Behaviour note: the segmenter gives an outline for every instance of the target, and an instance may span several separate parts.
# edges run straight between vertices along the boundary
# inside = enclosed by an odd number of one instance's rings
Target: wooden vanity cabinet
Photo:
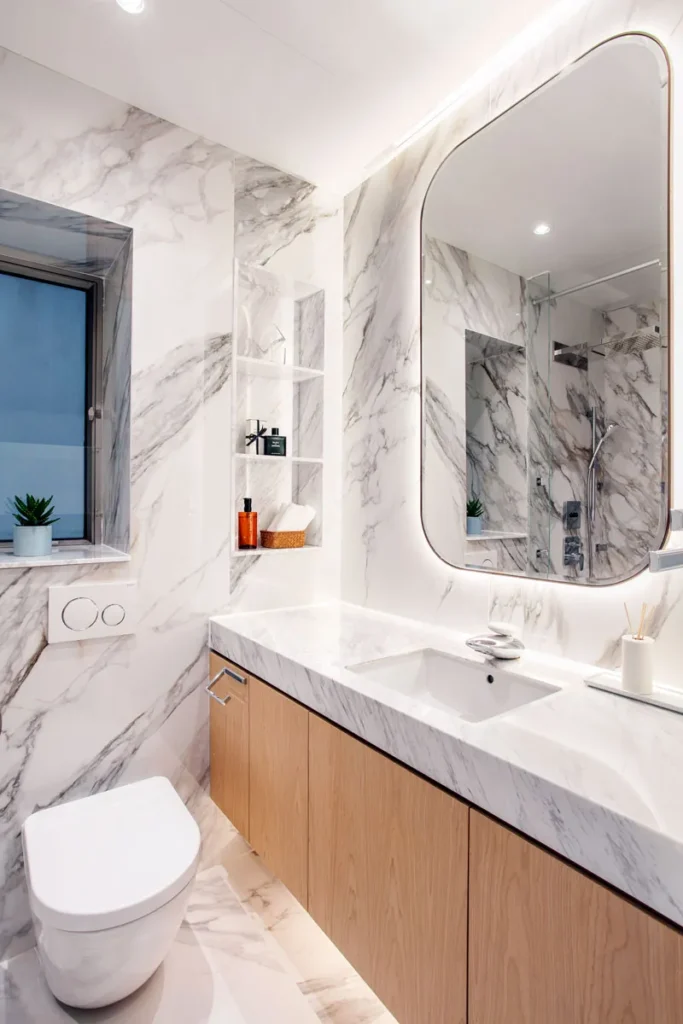
[[[410,771],[219,656],[211,654],[211,677],[227,667],[212,689],[226,703],[210,702],[211,796],[263,860],[305,907],[401,1024],[683,1024],[683,933],[546,851]]]
[[[249,840],[249,715],[250,678],[244,671],[211,651],[210,656],[210,679],[214,679],[218,674],[222,673],[211,688],[216,698],[209,701],[210,707],[210,793],[213,800],[238,830]]]
[[[309,715],[309,912],[401,1024],[466,1024],[468,806],[323,719]]]
[[[305,907],[308,899],[308,830],[309,762],[308,755],[309,711],[269,685],[252,678],[250,686],[250,826],[249,841],[267,866]]]
[[[680,1024],[683,1019],[683,935],[570,865],[474,810],[470,813],[469,1024]]]

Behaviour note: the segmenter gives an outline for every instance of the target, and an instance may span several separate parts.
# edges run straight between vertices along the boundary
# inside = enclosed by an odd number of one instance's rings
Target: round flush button
[[[90,598],[75,598],[66,604],[62,612],[62,619],[66,627],[75,631],[83,631],[89,629],[96,622],[98,615],[98,609],[95,603],[91,599]]]
[[[120,625],[125,620],[125,609],[119,604],[114,603],[105,607],[102,613],[102,619],[105,625],[112,627]]]

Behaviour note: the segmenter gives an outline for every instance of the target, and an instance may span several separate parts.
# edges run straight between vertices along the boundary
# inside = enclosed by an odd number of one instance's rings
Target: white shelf
[[[473,543],[484,543],[499,540],[522,540],[527,539],[528,534],[519,532],[491,531],[482,531],[482,534],[466,534],[467,541]]]
[[[244,356],[237,356],[236,360],[238,372],[253,376],[259,376],[298,383],[307,380],[320,378],[324,375],[324,371],[303,367],[276,363],[254,357]]]
[[[282,548],[278,549],[258,547],[255,549],[243,549],[233,550],[232,557],[243,557],[267,555],[267,556],[280,555],[296,552],[300,552],[308,550],[322,550],[322,545],[314,545],[306,544],[302,547],[296,548]]]
[[[233,453],[236,459],[251,463],[289,463],[300,464],[323,465],[323,458],[315,458],[291,456],[278,456],[254,455],[247,453]]]

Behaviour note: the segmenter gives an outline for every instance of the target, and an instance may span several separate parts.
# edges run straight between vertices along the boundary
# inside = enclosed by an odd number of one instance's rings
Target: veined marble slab
[[[588,689],[582,680],[592,671],[587,665],[528,652],[520,661],[503,667],[559,686],[556,694],[486,721],[472,724],[349,671],[347,665],[430,646],[484,664],[487,660],[466,649],[463,635],[339,602],[334,604],[216,617],[210,621],[210,647],[320,714],[608,882],[683,927],[683,804],[678,781],[683,771],[683,717]]]

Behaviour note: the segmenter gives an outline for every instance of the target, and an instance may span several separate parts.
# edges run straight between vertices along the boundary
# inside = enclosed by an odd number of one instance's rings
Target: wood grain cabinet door
[[[303,905],[308,905],[308,711],[275,689],[252,677],[250,687],[250,843],[270,870],[279,878]]]
[[[249,677],[239,668],[212,652],[210,656],[210,678],[214,679],[222,670],[226,669],[212,687],[213,694],[222,701],[227,701],[224,705],[210,698],[210,791],[212,799],[244,837],[249,839]]]
[[[401,1024],[466,1024],[468,810],[465,805],[322,719],[311,714],[309,729],[310,753],[309,852],[309,911]]]
[[[549,853],[479,813],[471,811],[470,881],[469,1024],[680,1024],[683,1020],[683,935]]]

